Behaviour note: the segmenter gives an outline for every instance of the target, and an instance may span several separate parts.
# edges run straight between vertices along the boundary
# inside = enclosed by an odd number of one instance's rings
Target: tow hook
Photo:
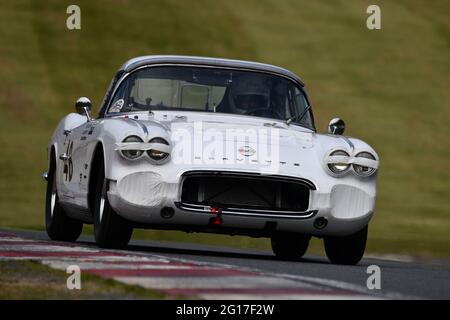
[[[211,207],[211,214],[214,216],[213,219],[212,223],[215,225],[221,225],[222,223],[222,208],[219,208]]]

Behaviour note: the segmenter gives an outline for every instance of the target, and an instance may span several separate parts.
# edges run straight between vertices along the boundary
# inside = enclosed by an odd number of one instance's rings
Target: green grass
[[[19,0],[0,3],[0,111],[0,141],[3,151],[0,160],[0,225],[10,227],[43,228],[44,185],[39,177],[46,164],[45,147],[59,119],[72,110],[77,96],[87,95],[98,106],[115,70],[127,59],[141,54],[190,54],[256,60],[286,67],[297,73],[305,80],[313,105],[318,130],[323,132],[329,119],[338,115],[346,121],[349,135],[361,138],[374,146],[381,158],[376,215],[371,225],[368,251],[401,253],[430,256],[450,256],[447,245],[450,241],[450,148],[450,82],[450,2],[443,0],[377,1],[382,11],[382,31],[369,31],[365,26],[369,0],[313,1],[286,0],[168,1],[78,1],[82,12],[82,31],[68,31],[65,26],[67,1],[31,1]],[[138,233],[139,237],[220,243],[239,246],[267,247],[268,241],[246,238],[143,231]],[[312,245],[319,250],[319,242]]]
[[[163,299],[167,298],[162,293],[137,286],[126,285],[110,279],[106,279],[93,275],[81,274],[81,289],[68,290],[66,284],[67,280],[70,275],[60,270],[56,270],[49,267],[33,261],[0,261],[0,300],[9,299],[19,300],[28,299],[38,300],[45,299],[152,299]]]

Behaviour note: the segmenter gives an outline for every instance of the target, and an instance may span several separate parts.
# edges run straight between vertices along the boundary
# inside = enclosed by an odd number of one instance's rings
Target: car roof
[[[287,77],[297,82],[304,87],[304,83],[302,79],[290,71],[283,68],[268,64],[261,63],[241,60],[240,60],[206,57],[191,56],[171,55],[150,55],[148,56],[144,56],[136,57],[125,62],[119,70],[120,71],[130,72],[142,66],[156,64],[176,64],[183,65],[181,64],[194,65],[209,66],[231,68],[246,69],[272,73]]]

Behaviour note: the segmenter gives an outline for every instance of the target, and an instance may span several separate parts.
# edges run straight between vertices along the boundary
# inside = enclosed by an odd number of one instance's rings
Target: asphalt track
[[[198,280],[198,276],[207,273],[209,277],[204,284],[210,286],[203,296],[228,299],[249,299],[270,298],[273,293],[274,298],[307,299],[321,298],[352,299],[380,298],[385,299],[450,299],[450,264],[445,261],[429,263],[409,261],[408,262],[374,258],[365,258],[356,266],[331,265],[325,257],[307,255],[300,261],[282,261],[275,258],[270,251],[243,249],[184,243],[132,240],[126,250],[111,250],[97,249],[91,236],[83,236],[74,244],[49,241],[46,232],[10,230],[0,230],[0,232],[13,234],[29,244],[40,244],[34,247],[50,247],[54,244],[63,246],[76,246],[77,250],[94,250],[98,256],[105,256],[111,253],[125,255],[131,259],[145,259],[149,261],[170,262],[165,268],[171,268],[161,273],[159,265],[157,269],[146,270],[145,276],[138,279],[131,277],[119,277],[136,273],[136,269],[131,273],[114,270],[97,270],[97,272],[126,280],[130,283],[151,287],[162,282],[166,285],[172,281],[175,288],[185,287],[189,289],[190,278]],[[377,265],[381,271],[381,289],[369,290],[366,285],[368,275],[367,267],[371,265]],[[196,267],[178,274],[174,270],[195,264]],[[232,278],[241,285],[237,292],[232,282]],[[244,288],[250,276],[252,288]],[[49,262],[44,262],[58,268],[58,261]],[[223,282],[216,280],[223,275],[227,276]],[[11,249],[2,242],[4,252]],[[168,277],[161,280],[160,274]],[[85,261],[85,266],[93,264]],[[274,287],[273,281],[280,285]],[[144,274],[140,270],[139,277]],[[212,282],[217,288],[211,287]],[[180,292],[186,294],[189,290]],[[263,287],[258,282],[264,283]]]

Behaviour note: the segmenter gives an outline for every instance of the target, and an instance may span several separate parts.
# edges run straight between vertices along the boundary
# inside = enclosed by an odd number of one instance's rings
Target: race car
[[[330,120],[327,134],[319,134],[316,130],[311,104],[302,80],[292,72],[276,66],[248,61],[188,56],[143,56],[126,61],[114,76],[96,117],[91,116],[91,101],[84,96],[76,101],[75,110],[60,121],[48,145],[48,169],[43,175],[47,182],[45,218],[48,236],[53,240],[74,241],[80,236],[84,224],[93,224],[96,243],[101,247],[117,248],[127,246],[134,228],[140,228],[202,232],[270,238],[274,254],[281,259],[300,259],[307,250],[311,237],[323,238],[326,254],[333,264],[358,264],[365,251],[369,223],[374,213],[379,157],[372,147],[361,140],[344,136],[345,122],[338,118]]]

